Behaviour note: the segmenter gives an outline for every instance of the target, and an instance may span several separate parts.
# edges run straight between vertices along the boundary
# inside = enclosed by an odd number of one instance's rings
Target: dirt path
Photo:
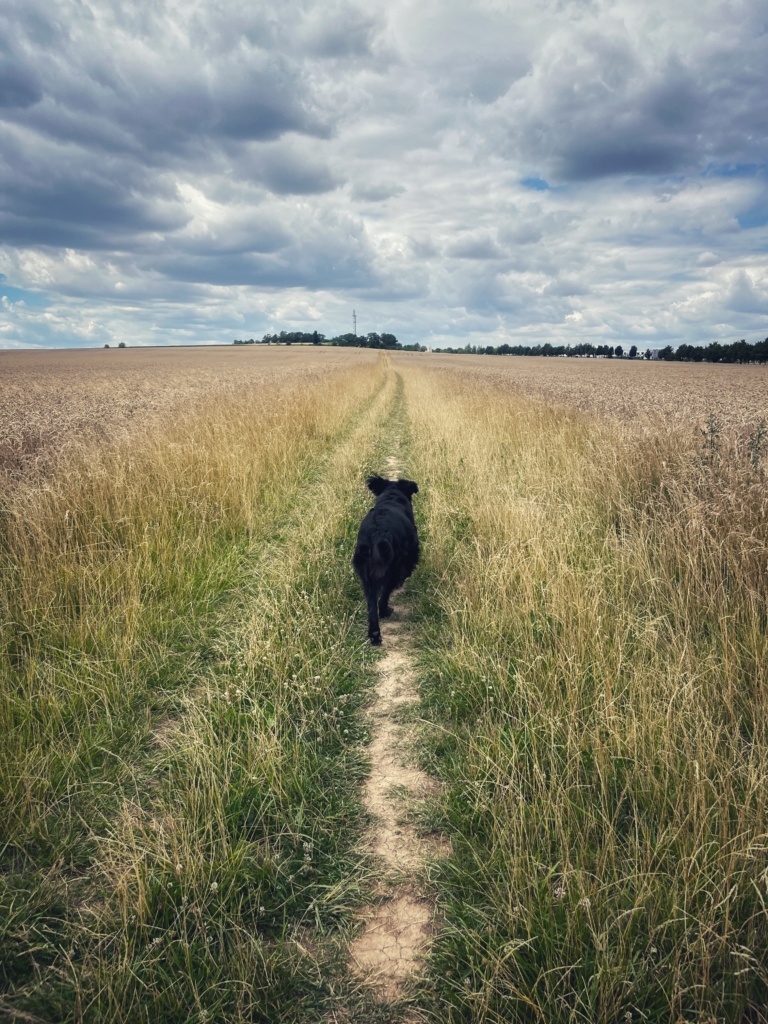
[[[424,954],[435,931],[434,906],[419,890],[417,876],[427,859],[444,855],[447,851],[439,841],[419,836],[414,827],[402,821],[407,801],[434,793],[435,782],[418,769],[407,763],[408,727],[398,721],[398,711],[416,701],[408,622],[409,608],[406,596],[399,592],[393,596],[394,618],[381,623],[385,657],[376,665],[379,677],[372,713],[374,737],[370,747],[371,771],[365,793],[365,804],[377,820],[367,839],[368,850],[381,859],[383,869],[379,887],[381,902],[364,915],[365,927],[350,948],[353,972],[369,981],[379,1001],[397,1000],[404,992],[408,979],[416,975],[420,957]],[[394,455],[387,459],[388,477],[394,480],[402,475],[400,464]]]

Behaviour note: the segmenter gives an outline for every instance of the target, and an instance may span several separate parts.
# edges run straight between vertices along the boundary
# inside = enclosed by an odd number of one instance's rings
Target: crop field
[[[766,368],[234,347],[230,350],[0,354],[6,484],[0,500],[0,1019],[29,1022],[246,1022],[340,1024],[624,1024],[768,1024],[768,383]],[[364,600],[350,563],[359,521],[372,503],[364,479],[373,472],[413,479],[423,559],[397,599],[379,650],[367,644]]]
[[[0,351],[0,479],[48,471],[54,461],[69,457],[73,449],[114,440],[161,420],[166,420],[188,406],[249,393],[260,400],[275,401],[279,390],[314,381],[340,367],[370,362],[375,356],[358,349],[257,348],[229,346],[225,347],[153,348],[46,351]]]
[[[478,375],[486,385],[514,391],[546,402],[633,423],[647,430],[677,428],[689,433],[712,414],[731,430],[749,429],[765,415],[768,408],[768,365],[730,365],[656,362],[643,360],[546,358],[433,354],[415,357],[429,365],[457,372],[463,376]]]

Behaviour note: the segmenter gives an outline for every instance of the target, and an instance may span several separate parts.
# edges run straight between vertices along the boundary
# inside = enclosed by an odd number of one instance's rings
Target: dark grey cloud
[[[357,182],[352,190],[352,195],[354,199],[372,203],[377,203],[384,202],[389,199],[402,194],[405,190],[404,186],[395,183],[375,182]]]
[[[42,99],[43,93],[37,76],[31,70],[10,57],[0,54],[0,107],[7,108],[27,108],[37,103]]]
[[[486,235],[478,234],[464,237],[449,245],[446,249],[446,255],[455,258],[473,260],[494,260],[502,258],[504,254],[494,239]]]
[[[712,161],[727,159],[764,162],[768,155],[768,68],[765,64],[766,44],[763,27],[762,39],[743,38],[744,52],[735,52],[732,43],[719,49],[706,46],[689,52],[669,46],[661,54],[646,49],[625,32],[613,34],[590,32],[570,39],[570,49],[546,55],[552,62],[541,61],[534,74],[508,96],[499,112],[510,117],[501,151],[520,157],[547,171],[547,177],[562,182],[635,175],[652,176],[701,171]]]
[[[13,9],[0,20],[0,29],[16,37],[16,62],[8,73],[10,89],[41,106],[23,121],[39,133],[63,141],[101,146],[107,151],[132,151],[144,158],[176,153],[187,158],[222,140],[273,140],[290,131],[327,138],[332,128],[314,100],[300,65],[287,54],[266,49],[240,34],[226,50],[211,48],[197,17],[191,17],[185,37],[174,22],[174,10],[164,5],[113,5],[105,0],[90,5],[61,2],[49,4],[29,0],[29,10]],[[44,52],[40,45],[41,36],[46,40]]]
[[[229,255],[223,254],[196,256],[181,252],[160,260],[156,265],[157,270],[171,280],[215,285],[263,287],[280,289],[291,288],[325,289],[330,287],[352,289],[370,287],[376,280],[368,261],[355,252],[341,252],[311,251],[306,248],[291,248],[272,254],[244,253]]]
[[[340,180],[324,162],[321,157],[310,152],[300,155],[280,147],[276,147],[263,156],[261,179],[270,191],[278,195],[311,195],[332,191],[340,185]]]
[[[328,59],[368,58],[373,56],[373,49],[380,26],[379,20],[350,4],[335,5],[328,3],[307,13],[299,30],[299,40],[308,54]]]

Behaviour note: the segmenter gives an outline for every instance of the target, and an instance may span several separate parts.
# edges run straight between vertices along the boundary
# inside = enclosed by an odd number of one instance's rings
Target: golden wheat
[[[162,430],[163,424],[211,399],[232,400],[249,394],[261,401],[278,401],[280,392],[311,386],[329,374],[357,366],[370,366],[376,361],[375,353],[355,349],[223,346],[219,347],[0,352],[0,474],[4,475],[6,485],[20,476],[42,475],[88,448],[138,434],[148,428]]]
[[[768,414],[768,365],[729,365],[679,363],[638,360],[486,356],[431,354],[401,354],[396,359],[403,365],[419,365],[456,374],[457,384],[471,377],[488,390],[517,394],[587,413],[638,424],[647,432],[675,429],[689,434],[702,425],[711,412],[731,430],[750,429]]]

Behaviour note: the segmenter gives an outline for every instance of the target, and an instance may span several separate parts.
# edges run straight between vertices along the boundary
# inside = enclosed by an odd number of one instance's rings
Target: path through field
[[[403,709],[416,703],[412,649],[413,639],[408,628],[409,602],[402,592],[396,592],[392,602],[395,617],[381,622],[384,657],[377,665],[378,683],[371,713],[374,721],[374,735],[370,746],[371,772],[365,788],[365,804],[376,820],[366,842],[370,852],[380,859],[386,872],[378,886],[379,903],[364,916],[364,929],[351,945],[351,958],[355,971],[367,979],[381,1000],[396,1000],[402,996],[409,980],[414,978],[435,928],[433,904],[421,893],[417,878],[426,858],[447,854],[446,845],[419,835],[412,825],[403,820],[407,801],[434,792],[435,784],[426,774],[409,763],[408,748],[411,741],[407,727],[399,720]],[[404,468],[394,454],[386,459],[389,480],[405,476]]]

